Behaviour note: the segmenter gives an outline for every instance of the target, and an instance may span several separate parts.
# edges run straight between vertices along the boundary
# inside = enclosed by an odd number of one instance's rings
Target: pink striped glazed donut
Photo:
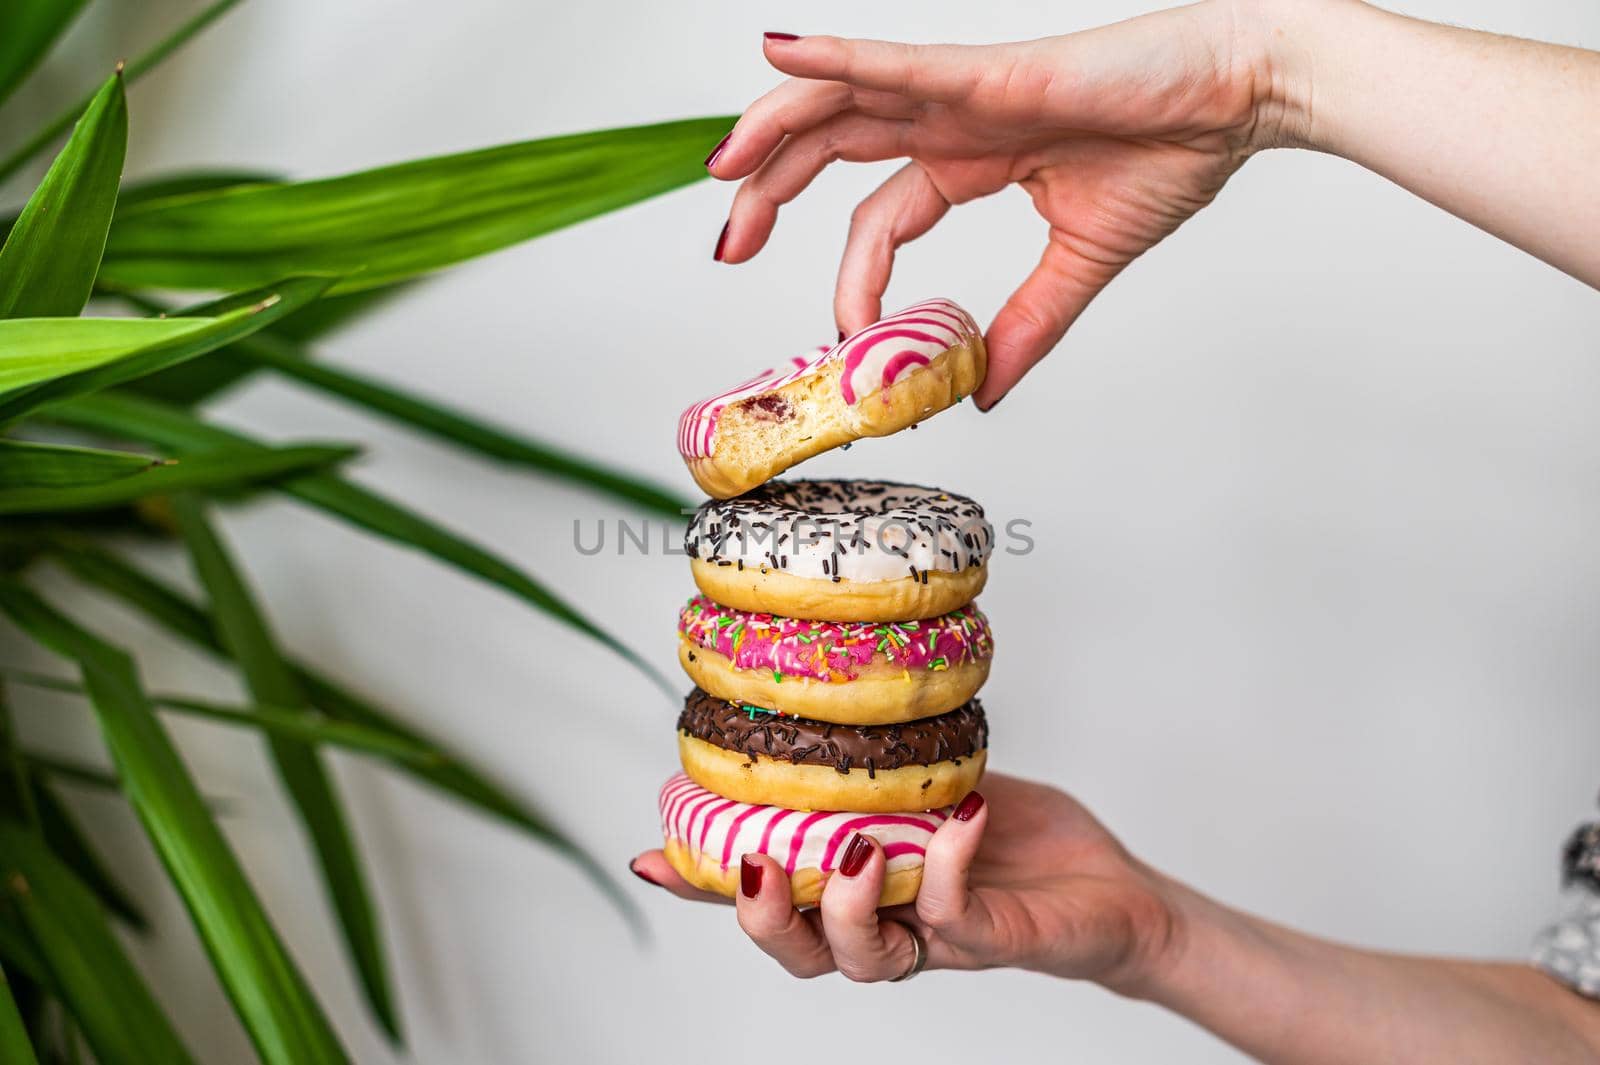
[[[957,402],[980,386],[986,370],[986,354],[981,333],[970,315],[948,299],[927,300],[874,323],[835,344],[792,359],[687,408],[679,419],[678,448],[700,488],[716,498],[728,498],[749,490],[808,457],[863,437],[891,435]]]
[[[884,814],[791,810],[780,807],[748,804],[726,799],[702,787],[680,771],[662,787],[659,800],[667,858],[680,875],[699,888],[733,898],[737,889],[740,857],[748,853],[763,853],[778,861],[788,876],[795,905],[817,904],[827,877],[834,871],[851,836],[858,832],[874,837],[884,849],[887,865],[880,905],[893,905],[913,901],[919,888],[925,851],[932,834],[949,816],[950,808],[923,812]]]

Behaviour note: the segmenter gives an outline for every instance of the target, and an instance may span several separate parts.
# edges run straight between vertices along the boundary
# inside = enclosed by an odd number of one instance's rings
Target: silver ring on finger
[[[925,969],[928,959],[928,950],[926,941],[916,930],[904,922],[894,921],[905,930],[914,948],[914,955],[912,963],[904,973],[891,979],[889,982],[902,982],[910,980]]]

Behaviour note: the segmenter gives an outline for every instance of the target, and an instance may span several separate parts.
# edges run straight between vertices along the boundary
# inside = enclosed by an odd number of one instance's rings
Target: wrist
[[[1241,77],[1249,78],[1255,101],[1255,121],[1250,140],[1251,151],[1283,147],[1330,150],[1324,140],[1325,112],[1330,103],[1327,83],[1336,75],[1335,44],[1352,31],[1351,21],[1370,9],[1360,0],[1216,0],[1227,8],[1232,55]]]
[[[1226,974],[1249,970],[1263,972],[1274,949],[1269,938],[1253,919],[1221,905],[1184,884],[1155,873],[1157,883],[1153,893],[1165,915],[1159,931],[1146,936],[1133,966],[1113,980],[1101,981],[1110,990],[1128,997],[1157,1004],[1192,1018],[1197,1006],[1210,1000]]]
[[[1162,1002],[1173,982],[1181,979],[1194,954],[1197,935],[1203,945],[1211,936],[1207,923],[1213,919],[1204,896],[1130,857],[1136,877],[1144,881],[1144,890],[1136,894],[1137,904],[1129,905],[1122,915],[1127,927],[1125,947],[1111,965],[1094,977],[1096,982],[1114,993],[1137,1000]]]

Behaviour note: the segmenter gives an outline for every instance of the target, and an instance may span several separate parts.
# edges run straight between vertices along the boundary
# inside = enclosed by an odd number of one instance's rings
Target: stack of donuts
[[[805,457],[865,436],[891,434],[959,401],[981,383],[986,362],[981,336],[969,315],[947,300],[925,302],[689,408],[680,421],[679,446],[697,482],[711,495],[690,520],[684,545],[699,592],[679,610],[679,661],[694,684],[677,723],[682,772],[669,779],[659,795],[667,859],[686,881],[732,897],[742,855],[763,852],[784,867],[796,905],[815,904],[853,835],[876,837],[888,862],[881,903],[909,902],[918,893],[927,838],[977,783],[985,767],[989,729],[976,693],[987,678],[994,645],[988,622],[974,601],[984,584],[995,537],[979,504],[937,488],[869,480],[767,480]]]

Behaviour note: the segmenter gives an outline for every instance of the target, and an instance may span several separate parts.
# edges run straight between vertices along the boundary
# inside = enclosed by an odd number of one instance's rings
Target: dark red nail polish
[[[741,860],[740,876],[741,892],[747,899],[754,899],[760,891],[765,867],[745,855]]]
[[[714,164],[727,145],[731,137],[731,131],[719,141],[710,154],[706,157],[704,165],[709,168]]]
[[[768,41],[783,42],[791,42],[799,39],[799,36],[795,34],[782,32],[768,31],[763,34],[764,39]]]
[[[840,329],[837,334],[837,342],[841,343],[846,339],[846,334],[844,330]]]
[[[723,256],[729,230],[729,223],[725,222],[716,243],[713,256],[715,262],[723,262]]]
[[[629,862],[629,870],[636,876],[642,880],[654,886],[660,886],[659,882],[637,868],[635,862]]]
[[[857,832],[852,838],[845,851],[840,863],[839,872],[846,877],[854,877],[863,869],[872,852],[871,845],[866,837]]]
[[[969,822],[982,808],[985,801],[979,792],[973,791],[967,794],[954,809],[952,815],[955,820],[962,822]]]

